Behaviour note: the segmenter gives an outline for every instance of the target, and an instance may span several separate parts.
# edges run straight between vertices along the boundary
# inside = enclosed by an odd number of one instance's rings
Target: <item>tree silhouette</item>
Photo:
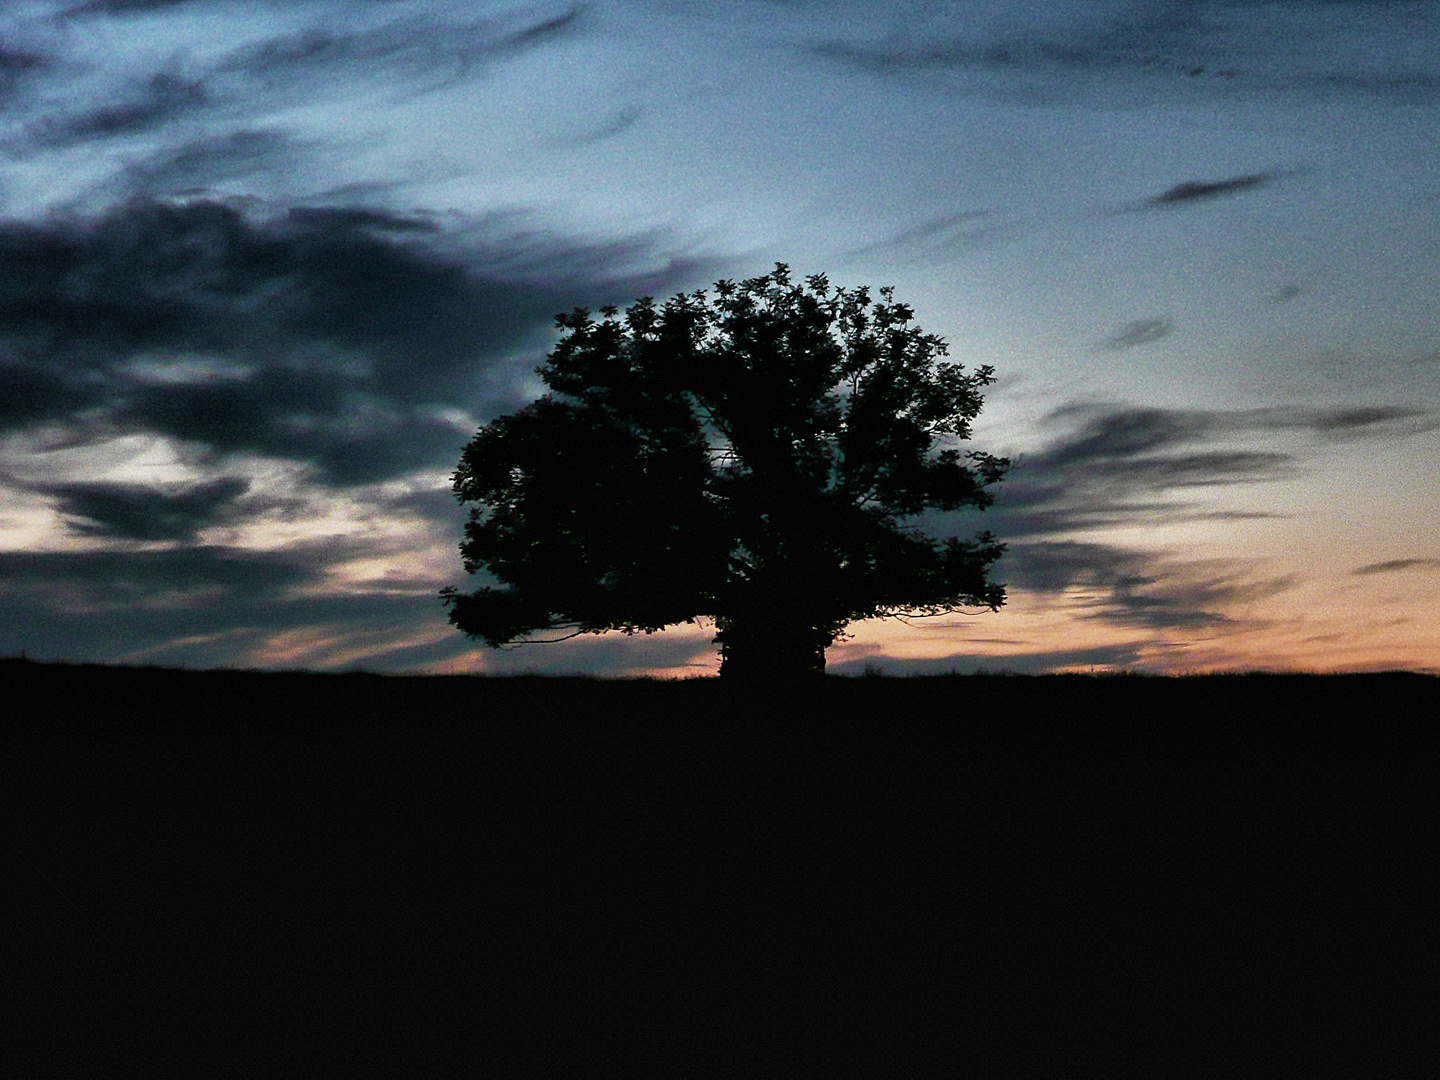
[[[661,307],[643,297],[625,311],[604,307],[597,322],[584,307],[556,318],[564,334],[537,372],[551,391],[529,406],[485,425],[467,446],[452,481],[456,497],[472,507],[461,549],[467,571],[487,570],[501,586],[442,593],[455,626],[492,646],[526,641],[543,632],[652,631],[708,615],[716,620],[724,677],[764,678],[824,672],[825,650],[853,620],[926,615],[1004,604],[1005,588],[986,579],[1003,548],[987,531],[970,540],[928,537],[911,519],[925,511],[987,506],[1009,461],[951,445],[968,439],[993,368],[970,371],[946,359],[947,343],[913,325],[913,311],[885,287],[873,303],[867,288],[833,288],[822,274],[794,284],[784,263],[768,275],[673,297]]]

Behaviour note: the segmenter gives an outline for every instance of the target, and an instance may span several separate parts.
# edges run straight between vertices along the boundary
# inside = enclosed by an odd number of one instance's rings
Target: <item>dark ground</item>
[[[0,662],[11,886],[22,916],[10,923],[8,1075],[20,1077],[679,1076],[1406,1076],[1434,1046],[1435,898],[1421,886],[1436,872],[1436,819],[1429,801],[1440,752],[1440,679],[1417,676],[827,678],[803,687],[746,693],[709,679],[678,683],[189,672]]]

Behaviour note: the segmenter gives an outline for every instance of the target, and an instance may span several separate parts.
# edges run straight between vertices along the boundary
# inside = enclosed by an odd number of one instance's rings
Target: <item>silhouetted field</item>
[[[829,677],[773,687],[744,687],[713,678],[667,680],[529,676],[384,676],[361,672],[331,673],[204,670],[60,664],[0,658],[0,682],[14,694],[37,694],[47,702],[48,716],[77,720],[113,719],[134,704],[145,709],[144,721],[191,719],[349,721],[457,721],[483,725],[488,735],[526,740],[560,735],[610,738],[635,734],[635,722],[672,734],[716,722],[727,728],[757,720],[842,721],[872,734],[918,728],[949,732],[1001,720],[1008,724],[1045,720],[1063,725],[1085,710],[1100,710],[1092,719],[1128,721],[1198,719],[1206,726],[1243,720],[1324,722],[1349,719],[1405,720],[1405,712],[1440,700],[1440,678],[1404,672],[1340,675],[1254,673],[1174,677],[1135,675],[978,675]],[[1166,709],[1165,715],[1145,717],[1144,709]]]
[[[0,662],[18,857],[11,867],[25,911],[19,923],[17,1076],[583,1076],[642,1073],[742,1076],[877,1075],[1153,1075],[1157,1067],[1228,1075],[1329,1074],[1350,1061],[1394,1073],[1431,1020],[1427,999],[1406,989],[1430,970],[1435,936],[1419,884],[1434,868],[1438,680],[1405,674],[1351,676],[831,678],[758,692],[707,680],[671,682],[168,671]]]

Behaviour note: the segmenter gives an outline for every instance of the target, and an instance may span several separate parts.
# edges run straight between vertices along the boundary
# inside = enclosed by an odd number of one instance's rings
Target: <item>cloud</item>
[[[32,553],[0,551],[0,595],[8,614],[0,632],[0,653],[82,661],[292,666],[355,654],[380,658],[428,631],[430,640],[439,639],[443,620],[433,593],[402,595],[356,590],[346,595],[314,594],[334,553],[316,546],[283,552],[253,552],[221,547],[191,547],[160,551]],[[452,652],[462,652],[466,643],[456,633]],[[286,663],[287,646],[298,660]]]
[[[1437,28],[1433,14],[1417,5],[1338,0],[1334,2],[1252,3],[1201,0],[1166,4],[1114,3],[1063,5],[1017,2],[991,4],[866,5],[865,17],[853,17],[840,29],[832,19],[813,26],[807,50],[823,58],[886,76],[947,75],[953,88],[963,92],[1065,106],[1086,94],[1149,102],[1162,95],[1241,97],[1280,94],[1322,95],[1361,94],[1408,104],[1433,103],[1440,77],[1421,42],[1433,42]]]
[[[503,47],[513,49],[530,47],[569,33],[576,29],[585,10],[585,5],[576,4],[564,12],[532,23],[508,34],[502,40]]]
[[[578,146],[590,146],[618,136],[631,129],[645,116],[646,110],[638,105],[630,105],[621,109],[610,118],[595,126],[588,126],[578,134],[566,139],[560,140],[563,145]]]
[[[1431,106],[1440,95],[1440,75],[1420,69],[1400,70],[1370,72],[1359,70],[1348,72],[1332,71],[1300,78],[1296,81],[1302,86],[1321,92],[1329,90],[1342,94],[1352,93],[1375,97],[1410,106]]]
[[[1052,443],[1046,453],[1053,458],[1123,456],[1240,434],[1304,431],[1314,434],[1378,437],[1418,433],[1436,428],[1437,418],[1426,410],[1400,406],[1313,407],[1285,406],[1240,410],[1183,410],[1083,404],[1071,404],[1051,411],[1047,423],[1079,422],[1073,430]]]
[[[43,71],[51,65],[51,59],[42,53],[21,47],[14,47],[0,39],[0,102],[4,100],[15,92],[26,78],[31,77]]]
[[[476,645],[449,626],[434,589],[425,584],[408,590],[324,587],[337,560],[364,548],[343,542],[315,543],[277,552],[258,552],[214,545],[157,551],[0,552],[0,599],[7,617],[0,625],[0,655],[87,662],[276,668],[358,667],[398,671],[457,664],[499,674],[526,672],[612,674],[688,666],[700,673],[713,673],[716,655],[712,629],[685,627],[663,634],[586,636],[555,646],[531,646],[499,653],[487,650],[476,660]]]
[[[141,200],[96,218],[0,223],[0,431],[59,423],[105,435],[141,430],[203,445],[220,454],[244,452],[305,462],[335,483],[367,482],[455,460],[464,439],[445,412],[456,407],[477,415],[520,403],[519,381],[533,364],[506,364],[527,349],[538,358],[557,313],[579,304],[621,303],[693,278],[699,261],[654,259],[646,238],[588,246],[514,229],[512,221],[465,223],[467,230],[443,229],[432,219],[359,207],[305,207],[261,220],[214,200],[175,206]]]
[[[1173,329],[1173,323],[1168,318],[1151,318],[1130,322],[1105,342],[1106,348],[1110,351],[1119,351],[1156,342],[1170,335]]]
[[[1288,444],[1285,449],[1233,445],[1238,440],[1268,440],[1299,435],[1320,443],[1341,439],[1391,438],[1433,429],[1437,418],[1420,410],[1391,406],[1339,408],[1285,407],[1244,410],[1183,410],[1074,404],[1053,411],[1046,422],[1065,428],[1035,453],[1022,456],[999,489],[984,523],[1009,544],[995,576],[1016,589],[1044,595],[1061,595],[1081,618],[1130,629],[1225,630],[1235,622],[1234,610],[1293,588],[1299,582],[1293,576],[1267,576],[1253,565],[1236,561],[1189,562],[1162,551],[1143,551],[1098,540],[1076,540],[1076,534],[1118,527],[1267,516],[1264,512],[1197,506],[1188,496],[1201,490],[1277,481],[1303,472],[1302,448]]]
[[[268,207],[257,201],[138,199],[99,214],[0,221],[0,439],[10,442],[0,475],[31,515],[43,497],[69,551],[7,553],[0,561],[0,590],[8,611],[0,649],[43,657],[140,662],[404,668],[453,662],[475,646],[448,626],[435,592],[461,572],[454,550],[463,514],[436,479],[450,471],[478,421],[519,406],[534,394],[532,369],[552,340],[555,313],[689,287],[711,264],[659,252],[657,235],[583,243],[531,228],[519,213],[473,219],[357,204]],[[519,666],[601,671],[651,653],[609,646],[515,661]],[[190,159],[286,153],[284,139],[210,143]],[[134,484],[123,471],[142,446],[162,468],[185,482]],[[199,544],[219,536],[228,544],[287,545],[277,552]],[[333,529],[352,538],[312,543],[305,536]],[[651,660],[700,647],[669,644]]]
[[[162,138],[177,130],[192,137],[195,123],[247,128],[296,103],[311,108],[330,98],[353,108],[355,95],[386,87],[404,94],[428,92],[483,75],[496,64],[580,32],[586,22],[584,5],[524,7],[493,17],[450,18],[429,6],[398,3],[276,5],[270,12],[282,28],[260,40],[243,40],[252,34],[234,20],[234,6],[194,4],[205,11],[209,37],[177,52],[161,69],[137,72],[120,67],[128,58],[124,51],[115,53],[115,68],[75,52],[63,65],[65,78],[40,105],[44,111],[23,119],[6,140],[6,149],[16,157],[59,150],[90,143]],[[182,2],[103,0],[71,8],[62,18],[85,21],[161,14]],[[37,52],[0,48],[0,94],[24,75],[48,66]],[[62,35],[54,40],[61,46],[75,44]]]
[[[240,478],[223,477],[176,492],[153,486],[132,484],[78,483],[51,485],[37,489],[59,499],[62,513],[83,519],[78,530],[85,535],[118,539],[151,541],[190,541],[200,529],[221,519],[234,500],[249,490],[249,482]]]
[[[1145,205],[1152,207],[1167,207],[1249,191],[1268,184],[1274,180],[1275,174],[1268,172],[1262,172],[1213,181],[1185,181],[1174,186],[1148,200]]]
[[[124,93],[120,102],[89,109],[67,116],[45,117],[28,125],[27,132],[32,143],[47,148],[62,147],[84,142],[140,133],[166,124],[206,106],[210,99],[204,84],[170,72],[160,72],[150,76]]]
[[[273,176],[293,175],[298,172],[303,153],[310,147],[291,136],[278,131],[241,129],[224,134],[196,138],[158,152],[127,165],[118,179],[107,180],[103,187],[132,197],[185,195],[204,191],[227,181]]]
[[[1369,564],[1357,568],[1352,571],[1353,575],[1362,576],[1398,572],[1414,569],[1432,570],[1440,568],[1440,559],[1432,558],[1405,558]]]
[[[851,258],[862,256],[893,256],[906,259],[922,259],[931,264],[969,253],[1013,234],[1016,230],[1016,224],[998,212],[981,210],[957,213],[934,218],[885,239],[843,252],[842,257]]]
[[[1381,436],[1391,434],[1413,434],[1433,429],[1436,420],[1426,411],[1399,407],[1356,407],[1319,410],[1275,409],[1262,411],[1258,416],[1260,422],[1277,430],[1303,428],[1322,434],[1340,435],[1360,434]]]
[[[215,67],[217,75],[241,74],[273,89],[279,80],[330,78],[338,68],[360,68],[420,76],[430,82],[447,82],[474,73],[478,65],[534,48],[579,29],[584,8],[577,5],[557,14],[528,19],[516,25],[485,18],[459,23],[422,15],[408,15],[373,26],[345,28],[316,25],[240,49]]]
[[[826,666],[831,674],[854,676],[872,671],[886,675],[932,675],[989,673],[996,674],[1042,674],[1085,667],[1105,669],[1128,669],[1140,664],[1145,647],[1143,643],[1122,643],[1076,649],[1007,653],[1003,655],[989,655],[981,653],[956,653],[941,657],[915,658],[879,656],[837,662]]]
[[[672,670],[689,668],[695,674],[713,675],[718,669],[718,648],[713,642],[713,628],[680,626],[663,633],[627,635],[616,634],[584,635],[556,645],[529,644],[506,650],[483,650],[481,666],[487,674],[518,674],[530,672],[552,674],[609,675],[637,674],[652,669]]]
[[[193,3],[197,0],[89,0],[87,2],[68,9],[65,13],[66,18],[82,18],[88,16],[120,16],[136,14],[143,14]]]
[[[1048,492],[1055,484],[1072,491],[1079,485],[1091,491],[1121,489],[1129,493],[1151,493],[1174,488],[1271,480],[1292,474],[1290,456],[1273,450],[1190,449],[1217,437],[1235,434],[1241,427],[1234,415],[1211,411],[1069,406],[1051,412],[1048,422],[1078,421],[1073,428],[1037,453],[1024,459],[1022,478],[1033,480]]]
[[[1294,477],[1303,471],[1296,450],[1234,446],[1235,440],[1262,440],[1295,434],[1323,441],[1363,438],[1394,438],[1435,429],[1440,418],[1422,410],[1395,406],[1335,408],[1279,407],[1244,410],[1185,410],[1071,404],[1052,411],[1045,422],[1067,428],[1035,453],[1023,455],[998,491],[998,503],[989,511],[998,534],[1010,537],[1049,536],[1140,521],[1151,523],[1235,516],[1223,510],[1200,510],[1175,496],[1188,490],[1272,482]]]
[[[1013,544],[997,570],[1012,586],[1038,593],[1070,593],[1069,603],[1081,618],[1119,627],[1150,630],[1201,630],[1235,622],[1232,611],[1236,606],[1262,600],[1294,588],[1299,580],[1293,575],[1256,577],[1252,566],[1229,561],[1203,562],[1177,560],[1162,553],[1133,550],[1097,542],[1042,540]]]
[[[188,610],[207,626],[213,618],[217,597],[228,603],[250,601],[274,602],[282,590],[320,581],[324,572],[316,550],[273,553],[207,546],[154,551],[0,552],[0,589],[12,602],[27,595],[49,598],[48,610],[76,615],[115,612]]]

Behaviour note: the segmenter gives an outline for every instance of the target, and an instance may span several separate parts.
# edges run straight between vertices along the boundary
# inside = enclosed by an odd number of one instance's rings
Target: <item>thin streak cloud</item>
[[[1359,576],[1366,576],[1387,573],[1393,573],[1411,570],[1433,570],[1440,569],[1440,559],[1434,558],[1406,558],[1380,562],[1364,565],[1353,570],[1353,574]]]
[[[1280,96],[1302,99],[1350,94],[1379,97],[1411,105],[1433,104],[1440,81],[1433,59],[1422,46],[1435,26],[1421,4],[1355,2],[1242,4],[1202,0],[1183,4],[1105,3],[1074,5],[1015,2],[980,6],[967,3],[869,6],[871,19],[852,18],[848,27],[817,24],[807,49],[822,59],[889,77],[948,76],[955,92],[1058,106],[1073,106],[1078,98],[1147,101],[1201,99],[1228,101]],[[1401,35],[1389,53],[1372,48],[1374,41]]]
[[[1173,331],[1173,323],[1169,318],[1159,317],[1133,321],[1127,324],[1104,343],[1107,351],[1115,352],[1150,344],[1168,337]]]
[[[1246,192],[1271,183],[1276,175],[1267,171],[1214,181],[1188,181],[1177,184],[1149,200],[1146,205],[1157,207],[1173,206]]]

